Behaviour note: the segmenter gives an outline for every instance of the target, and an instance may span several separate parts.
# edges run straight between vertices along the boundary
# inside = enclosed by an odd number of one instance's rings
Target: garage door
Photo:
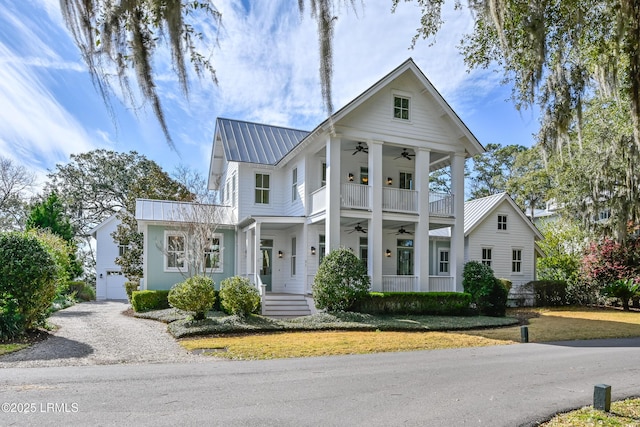
[[[126,300],[127,298],[126,291],[124,285],[126,278],[121,272],[115,271],[108,271],[106,279],[106,299],[117,300]]]

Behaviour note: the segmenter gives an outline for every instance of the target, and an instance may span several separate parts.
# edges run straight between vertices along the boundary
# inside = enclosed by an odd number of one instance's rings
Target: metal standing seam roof
[[[219,224],[228,225],[233,225],[230,209],[226,206],[208,205],[194,205],[193,203],[162,200],[136,199],[136,209],[135,216],[137,221],[160,222],[188,222],[192,221],[198,216],[200,212],[209,213],[204,211],[199,211],[200,208],[206,209],[210,207],[215,210],[212,212]]]
[[[310,132],[300,130],[236,120],[218,118],[216,124],[216,133],[220,135],[227,161],[243,162],[270,165],[276,164],[307,136]]]
[[[486,214],[492,210],[494,206],[501,202],[506,195],[504,192],[493,195],[465,202],[464,205],[464,235],[467,236],[470,231],[481,221],[482,221]],[[431,237],[451,237],[451,228],[449,227],[437,229],[428,232]]]

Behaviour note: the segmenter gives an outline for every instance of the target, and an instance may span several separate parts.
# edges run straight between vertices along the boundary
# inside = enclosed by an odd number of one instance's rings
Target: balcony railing
[[[309,214],[312,214],[326,210],[326,186],[324,186],[311,193],[310,197],[310,201]]]
[[[429,292],[455,292],[454,278],[451,276],[429,276]]]
[[[399,275],[382,275],[382,292],[416,292],[420,290],[417,288],[418,280],[417,276]]]
[[[410,213],[418,213],[419,192],[414,190],[399,189],[393,188],[383,188],[383,203],[382,207],[383,211]],[[341,183],[341,207],[345,208],[360,209],[371,209],[371,186],[351,183]],[[453,209],[453,195],[444,193],[429,192],[429,203],[430,215],[441,216],[451,216],[454,214]],[[326,209],[326,194],[327,188],[324,186],[311,193],[309,203],[309,214],[321,212]]]
[[[413,213],[418,213],[418,192],[413,190],[390,188],[383,188],[383,204],[382,209],[386,211],[391,211]]]
[[[430,215],[445,216],[452,216],[454,213],[453,205],[454,205],[453,194],[444,193],[430,192],[429,195],[429,209]]]
[[[341,186],[341,197],[342,201],[341,203],[342,207],[360,209],[370,209],[370,187],[366,185],[347,183],[343,183]]]

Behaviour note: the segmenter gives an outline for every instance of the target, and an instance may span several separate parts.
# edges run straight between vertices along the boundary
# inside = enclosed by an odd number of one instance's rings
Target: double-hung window
[[[522,250],[520,249],[513,249],[512,252],[512,273],[521,273],[522,271]]]
[[[506,231],[507,229],[507,215],[498,215],[497,220],[497,229],[499,230]]]
[[[270,175],[259,173],[255,173],[255,204],[270,204]]]
[[[165,271],[180,271],[184,269],[186,264],[186,237],[184,234],[167,232],[165,235]]]
[[[492,248],[482,248],[482,252],[481,263],[490,267],[491,267],[492,259]]]
[[[204,266],[207,272],[222,272],[222,250],[221,252],[223,236],[221,234],[217,234],[206,240],[207,244],[204,250]]]
[[[410,119],[409,110],[409,103],[410,99],[407,97],[395,95],[394,97],[393,116],[395,119],[408,120]]]
[[[296,237],[292,237],[291,240],[291,276],[295,276],[296,274],[296,269],[297,249],[297,244]]]
[[[296,201],[298,197],[298,193],[297,184],[298,179],[297,168],[292,169],[292,192],[291,197],[292,201]]]

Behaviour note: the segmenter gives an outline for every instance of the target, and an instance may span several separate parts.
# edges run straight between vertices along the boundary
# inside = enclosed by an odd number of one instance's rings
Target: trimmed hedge
[[[557,306],[568,305],[570,301],[569,301],[567,289],[567,282],[562,280],[541,280],[529,282],[527,285],[533,286],[535,297],[535,305],[539,307],[550,306]]]
[[[377,292],[373,292],[355,301],[353,311],[371,314],[418,314],[441,315],[461,315],[469,313],[469,306],[471,302],[471,296],[469,293],[447,292],[431,292],[427,293],[415,292],[389,292],[383,293]]]
[[[126,281],[124,285],[125,286],[125,290],[129,301],[131,302],[132,298],[132,293],[139,290],[139,281],[135,280],[137,281]]]
[[[131,304],[134,311],[139,312],[144,311],[164,309],[169,308],[168,298],[169,290],[144,290],[142,291],[136,291],[132,292]]]

